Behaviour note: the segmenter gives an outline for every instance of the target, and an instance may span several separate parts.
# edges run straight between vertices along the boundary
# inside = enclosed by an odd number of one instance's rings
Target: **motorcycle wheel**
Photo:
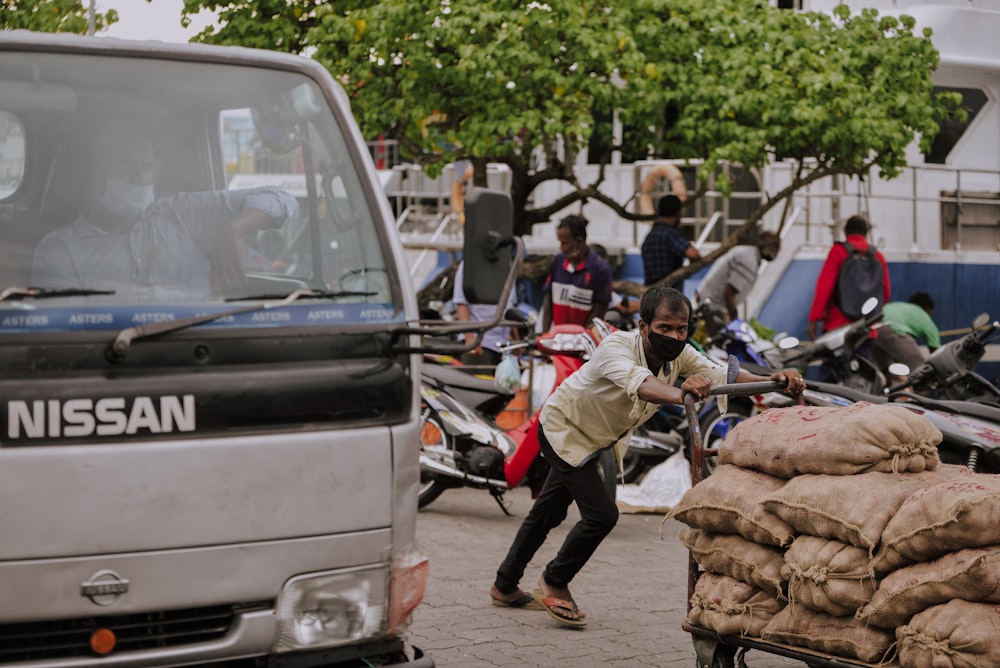
[[[435,415],[425,406],[421,414],[419,435],[421,455],[436,460],[442,459],[449,453],[453,453],[449,437],[443,426]],[[420,473],[420,482],[418,490],[418,508],[423,508],[435,500],[450,486],[438,478],[437,474],[421,466]]]
[[[700,419],[700,427],[704,449],[718,449],[730,431],[738,424],[754,414],[754,408],[750,403],[730,400],[726,414],[722,414],[717,403],[711,407]],[[716,456],[703,458],[702,479],[706,478],[715,470],[718,460]],[[690,452],[687,453],[690,461]]]
[[[646,468],[640,456],[636,454],[627,452],[623,458],[622,477],[624,484],[630,484],[634,483],[645,473]]]

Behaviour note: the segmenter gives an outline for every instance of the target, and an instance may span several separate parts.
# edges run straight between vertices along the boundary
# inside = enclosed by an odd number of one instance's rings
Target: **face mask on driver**
[[[655,355],[663,361],[668,362],[675,360],[681,353],[686,345],[686,341],[649,331],[648,336],[650,345]]]
[[[108,178],[105,194],[98,198],[102,205],[114,214],[126,219],[135,220],[155,201],[154,185],[137,185],[114,179]]]

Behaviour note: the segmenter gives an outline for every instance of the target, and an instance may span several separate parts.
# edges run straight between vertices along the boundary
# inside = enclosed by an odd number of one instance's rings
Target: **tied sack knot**
[[[786,563],[791,573],[791,580],[809,580],[821,585],[827,581],[829,573],[829,568],[825,566],[811,565],[807,569],[803,569],[800,564],[794,563]]]
[[[929,653],[933,657],[942,656],[955,657],[958,655],[958,651],[952,648],[947,639],[939,641],[932,635],[926,634],[907,626],[899,629],[900,640],[904,639],[908,640],[925,653]]]
[[[753,619],[753,614],[755,605],[750,603],[739,603],[732,601],[727,601],[709,597],[701,597],[698,602],[703,609],[707,611],[713,611],[724,615],[728,617],[737,617],[743,635],[747,634],[752,627]]]
[[[891,469],[892,473],[899,473],[899,465],[901,459],[906,459],[917,456],[922,456],[927,457],[931,448],[927,444],[923,444],[912,442],[900,442],[891,445],[886,448],[887,453],[891,454]]]

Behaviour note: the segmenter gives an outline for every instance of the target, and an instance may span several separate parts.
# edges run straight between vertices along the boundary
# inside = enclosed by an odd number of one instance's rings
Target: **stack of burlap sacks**
[[[927,418],[901,407],[861,403],[841,408],[796,407],[769,410],[738,425],[723,442],[715,472],[689,490],[667,516],[687,525],[679,537],[703,570],[692,597],[688,622],[718,632],[815,650],[848,660],[875,663],[896,661],[905,668],[1000,666],[1000,586],[1000,476],[973,473],[963,466],[940,464],[937,449],[943,435]]]

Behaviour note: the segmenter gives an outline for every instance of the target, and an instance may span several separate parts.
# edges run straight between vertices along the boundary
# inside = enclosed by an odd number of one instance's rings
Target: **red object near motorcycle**
[[[511,404],[511,395],[502,393],[494,387],[493,382],[474,377],[455,368],[424,364],[422,383],[421,481],[418,506],[425,507],[450,487],[486,488],[506,512],[501,496],[508,490],[526,484],[531,488],[533,497],[539,493],[548,467],[540,457],[537,431],[542,405],[531,406],[532,389],[527,387],[519,400],[525,413],[530,407],[531,415],[505,431],[498,422],[500,415],[508,425],[515,409]],[[589,329],[576,325],[556,325],[542,335],[509,345],[510,350],[530,348],[533,354],[545,356],[552,364],[554,375],[552,390],[582,366],[602,338],[613,329],[601,320]]]

